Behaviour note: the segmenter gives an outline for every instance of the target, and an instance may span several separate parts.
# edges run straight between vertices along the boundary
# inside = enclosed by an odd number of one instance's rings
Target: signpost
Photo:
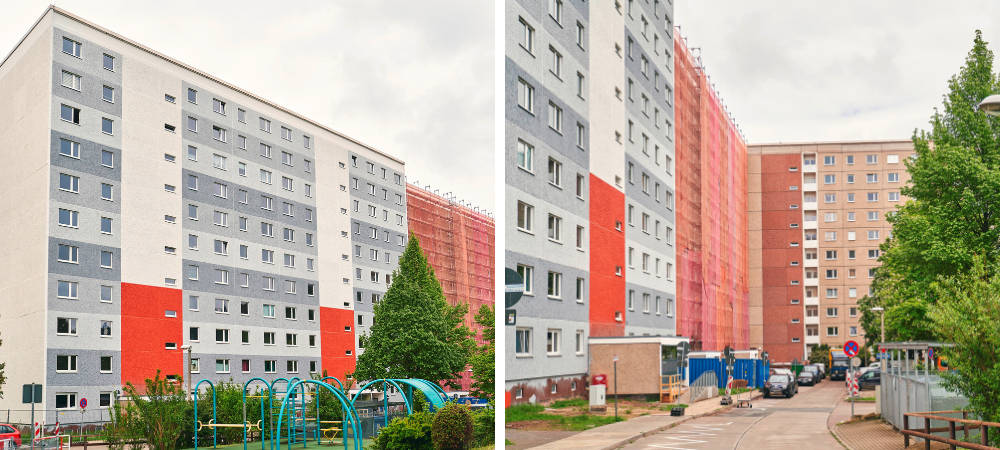
[[[508,327],[516,325],[516,310],[511,308],[522,298],[524,291],[524,281],[520,274],[515,270],[509,268],[505,268],[505,323]]]
[[[851,401],[851,417],[853,418],[855,414],[855,399],[856,391],[855,387],[857,382],[854,372],[854,366],[860,364],[860,360],[856,356],[859,351],[859,346],[857,342],[853,340],[848,340],[844,346],[844,354],[850,358],[848,372],[849,380],[848,385]]]
[[[31,403],[31,423],[35,425],[35,404],[41,402],[43,398],[42,395],[42,385],[33,383],[31,384],[24,384],[22,390],[22,403]],[[33,437],[31,444],[31,449],[35,449],[35,437]]]
[[[614,379],[615,401],[615,415],[616,421],[618,418],[618,403],[617,380],[617,367],[618,357],[616,354],[613,359],[614,375]]]

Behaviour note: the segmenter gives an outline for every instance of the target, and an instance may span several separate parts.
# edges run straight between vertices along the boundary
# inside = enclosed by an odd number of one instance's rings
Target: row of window
[[[662,277],[669,281],[673,281],[673,264],[668,261],[663,266],[664,269],[661,273],[661,259],[658,257],[653,258],[649,253],[641,252],[641,270],[647,274],[652,273],[658,278]],[[627,252],[627,262],[629,269],[635,269],[634,257],[636,253],[634,247],[628,247]],[[654,264],[650,264],[655,258]]]
[[[838,235],[838,231],[824,231],[824,241],[829,242],[837,241]],[[804,240],[808,242],[817,240],[817,232],[814,230],[808,230],[803,233]],[[875,230],[867,230],[867,240],[880,240],[880,230]],[[847,231],[847,241],[856,241],[856,231]],[[790,244],[791,247],[798,247],[799,243],[793,240]]]
[[[824,203],[829,204],[837,202],[837,193],[824,193]],[[896,202],[900,201],[900,191],[889,191],[887,194],[888,201],[892,202]],[[869,202],[879,202],[879,192],[866,192],[866,200]],[[805,193],[803,198],[804,202],[811,203],[816,201],[815,193]],[[856,203],[856,193],[852,192],[848,192],[846,195],[846,203]],[[794,209],[799,208],[797,204],[790,205],[790,209]]]
[[[515,355],[518,357],[533,357],[533,352],[532,346],[534,329],[529,327],[517,327],[515,333]],[[546,330],[546,354],[549,356],[558,356],[562,354],[562,329],[550,328]],[[585,353],[585,338],[583,330],[576,330],[574,342],[574,351],[575,355],[580,356]]]
[[[69,317],[57,317],[56,335],[73,336],[77,336],[78,334],[77,325],[78,319]],[[103,338],[109,338],[113,336],[113,321],[100,320],[99,325],[99,336]]]
[[[839,269],[834,268],[832,269],[825,269],[825,279],[838,279],[839,275]],[[819,275],[817,269],[806,269],[804,272],[804,277],[807,279],[817,279]],[[878,252],[877,248],[869,251],[870,258],[873,259],[877,258]],[[850,272],[849,278],[854,278],[854,272]],[[831,251],[835,254],[837,251]]]
[[[227,115],[227,103],[217,98],[212,98],[213,112],[223,115]],[[291,129],[282,125],[280,128],[280,135],[281,139],[291,142],[293,141],[293,133]],[[267,133],[272,133],[270,120],[262,116],[259,119],[259,129]],[[187,101],[193,104],[198,104],[199,93],[196,89],[188,88],[187,95]],[[239,123],[247,124],[247,111],[241,108],[237,108],[237,119]],[[307,149],[311,148],[312,137],[303,134],[303,146]],[[189,120],[193,118],[189,117]]]
[[[215,328],[215,344],[230,344],[230,329],[226,328]],[[270,346],[276,345],[276,332],[271,331],[262,333],[262,341],[263,345]],[[294,333],[286,333],[285,345],[289,347],[298,347],[298,334]],[[194,342],[200,342],[200,327],[189,327],[189,341]],[[250,330],[241,330],[241,344],[250,344]],[[317,345],[316,335],[308,335],[308,346],[314,349]]]
[[[563,274],[555,271],[549,271],[547,274],[547,286],[546,295],[549,299],[558,300],[562,300],[563,296]],[[516,269],[523,281],[524,295],[532,296],[536,294],[533,289],[534,283],[534,267],[522,264],[517,264]],[[586,283],[584,278],[577,277],[575,281],[573,297],[577,303],[584,303]]]
[[[81,109],[77,107],[65,104],[61,104],[60,109],[60,120],[77,125],[81,125]],[[115,125],[113,119],[106,117],[102,117],[101,122],[101,132],[108,135],[114,135]]]
[[[229,213],[224,211],[217,210],[213,210],[213,224],[222,227],[229,227]],[[195,204],[188,204],[188,220],[199,220],[199,212],[200,206]],[[263,195],[261,197],[261,209],[271,211],[273,210],[273,198]],[[238,216],[239,220],[238,226],[240,231],[246,232],[249,228],[249,218],[245,216]],[[290,217],[294,217],[294,207],[291,203],[283,202],[282,214]],[[313,233],[307,232],[304,235],[304,241],[307,246],[313,246],[314,242]],[[314,217],[312,209],[305,208],[307,222],[312,222]],[[248,204],[244,201],[245,197],[238,197],[239,203]],[[270,223],[262,222],[262,231],[265,225],[273,227]]]
[[[879,173],[866,173],[865,175],[866,183],[871,184],[875,184],[879,182]],[[825,174],[823,177],[823,184],[827,185],[836,184],[836,174]],[[898,172],[887,172],[887,183],[896,183],[900,180]],[[845,174],[846,182],[848,184],[855,184],[855,174]]]
[[[393,172],[394,179],[394,183],[398,186],[403,186],[403,178],[401,174]],[[366,162],[367,167],[367,171],[369,174],[376,175],[376,165],[372,162]],[[357,168],[358,166],[358,156],[354,155],[351,155],[351,161],[352,167]],[[387,180],[388,171],[385,167],[380,168],[381,176],[382,180]],[[342,163],[340,167],[343,167]]]
[[[57,260],[63,263],[79,264],[79,257],[80,250],[78,246],[58,243]],[[99,263],[101,268],[108,269],[113,269],[113,252],[106,250],[99,250]]]
[[[853,279],[857,278],[857,268],[847,268],[847,279]],[[806,287],[805,297],[816,297],[817,293],[814,287]],[[838,295],[836,288],[829,288],[826,293],[828,298],[836,298]],[[870,280],[875,277],[876,268],[873,267],[868,269],[867,276]],[[818,279],[818,273],[813,271],[812,275],[805,277],[809,279]],[[831,269],[835,270],[829,279],[835,279],[840,274],[835,271],[838,269]],[[797,280],[791,280],[790,285],[799,285],[801,281]],[[869,295],[873,292],[869,286],[869,288]],[[849,296],[854,297],[854,294]]]
[[[655,314],[658,315],[665,313],[667,317],[673,317],[674,313],[673,299],[667,299],[665,304],[661,299],[661,296],[657,295],[654,300],[652,295],[648,293],[644,293],[641,295],[642,301],[642,312],[645,314],[650,314],[651,310],[650,306],[652,301]],[[631,289],[627,291],[627,301],[626,306],[629,311],[635,311],[636,307],[635,302],[635,291]],[[661,304],[664,308],[661,313]]]
[[[825,250],[825,260],[833,261],[838,259],[839,251],[837,250]],[[815,250],[807,249],[804,255],[804,259],[808,261],[817,259],[817,254]],[[868,249],[868,259],[877,259],[880,254],[879,249]],[[856,259],[856,249],[847,249],[847,259],[852,260]],[[789,265],[798,266],[799,262],[796,260],[792,260]]]
[[[80,75],[63,69],[61,77],[61,85],[69,89],[80,92],[82,91],[83,77]],[[116,92],[115,88],[107,85],[102,85],[101,93],[101,97],[104,102],[115,104],[116,100]]]
[[[231,373],[231,368],[230,359],[223,358],[215,359],[215,373],[222,374],[227,374]],[[292,374],[299,373],[299,366],[297,360],[286,360],[285,368],[285,372]],[[264,373],[276,373],[277,369],[277,360],[264,360]],[[240,359],[240,371],[245,374],[251,372],[251,359]],[[201,373],[200,358],[192,358],[190,365],[190,373]],[[314,373],[318,372],[318,365],[317,361],[309,361],[309,373]],[[347,355],[353,354],[351,350],[345,350]]]
[[[77,41],[67,37],[63,37],[62,44],[62,52],[71,56],[82,59],[82,50],[83,44]],[[112,72],[116,72],[116,58],[110,54],[104,53],[102,55],[102,65],[104,69]]]
[[[368,194],[373,197],[377,197],[377,191],[376,186],[372,183],[366,183]],[[399,206],[404,206],[404,199],[402,194],[395,193],[395,204]],[[359,178],[353,176],[352,181],[352,190],[359,190],[359,184],[360,186]],[[381,192],[381,196],[383,200],[390,200],[388,190],[382,187]]]
[[[230,285],[230,269],[213,269],[212,282],[219,285]],[[194,281],[199,280],[200,274],[200,266],[195,264],[189,264],[185,270],[185,276],[190,280]],[[262,275],[261,277],[262,289],[266,291],[275,291],[276,289],[274,276]],[[298,281],[294,280],[286,280],[284,282],[284,293],[293,295],[297,294]],[[251,283],[251,274],[239,271],[238,276],[239,286],[243,288],[249,288]],[[311,296],[316,296],[316,288],[314,283],[306,283],[306,295]],[[272,254],[264,256],[273,259],[273,251]],[[286,259],[286,267],[288,263],[288,259]]]
[[[522,201],[518,201],[517,206],[517,230],[530,234],[534,234],[534,206]],[[563,237],[562,226],[563,218],[554,214],[549,213],[547,219],[547,237],[549,241],[561,245],[563,242]],[[585,227],[576,225],[575,241],[575,245],[578,250],[583,250],[585,247]]]
[[[644,212],[640,214],[640,228],[642,232],[648,235],[653,234],[658,241],[660,238],[660,234],[661,224],[659,220],[651,220],[651,215]],[[663,237],[667,246],[674,246],[674,238],[673,229],[668,226],[663,226]],[[626,208],[626,217],[628,225],[634,227],[636,221],[634,220],[636,206],[630,203]],[[669,205],[672,210],[673,198],[671,194],[669,198]]]
[[[229,194],[230,190],[228,184],[219,182],[214,182],[212,189],[213,194],[217,197],[222,198],[229,198]],[[198,175],[188,174],[186,185],[188,189],[196,191],[199,190]],[[281,176],[281,186],[283,190],[294,192],[294,181],[291,177]],[[260,182],[268,185],[272,185],[272,171],[265,169],[260,169]],[[313,192],[312,185],[308,183],[304,183],[304,195],[309,198],[313,197]],[[241,203],[247,203],[248,199],[248,191],[239,188],[238,192]],[[239,174],[244,177],[246,176],[247,168],[245,163],[239,162]],[[221,161],[221,167],[225,168],[225,157],[218,155],[213,155],[217,157],[216,168],[220,167],[218,161]]]
[[[831,166],[836,165],[837,155],[825,155],[823,158],[823,166]],[[866,154],[865,157],[866,164],[873,165],[879,163],[879,154]],[[807,166],[812,165],[816,165],[816,156],[811,154],[803,156],[803,164]],[[886,154],[886,163],[891,164],[897,164],[900,162],[900,158],[898,154]],[[845,163],[848,165],[855,165],[855,155],[845,155]]]
[[[80,177],[78,176],[65,173],[59,173],[59,189],[62,191],[78,194],[80,193]],[[108,201],[114,201],[114,187],[111,183],[100,182],[100,199]]]

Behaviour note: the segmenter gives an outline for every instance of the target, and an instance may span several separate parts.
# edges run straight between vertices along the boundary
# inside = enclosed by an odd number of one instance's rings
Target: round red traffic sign
[[[88,404],[88,402],[86,398],[81,398],[79,402],[79,407],[82,409],[86,409]]]
[[[859,351],[859,346],[856,341],[850,340],[845,343],[844,348],[844,353],[849,357],[853,357],[857,355]]]

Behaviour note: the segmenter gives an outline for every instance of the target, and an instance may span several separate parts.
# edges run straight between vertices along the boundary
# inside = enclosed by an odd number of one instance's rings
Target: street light
[[[618,418],[618,403],[617,380],[617,363],[619,358],[616,354],[613,359],[614,375],[614,379],[615,401],[615,415],[616,421]]]
[[[995,94],[989,96],[985,98],[977,105],[977,109],[982,112],[988,115],[995,116],[1000,116],[1000,94]]]
[[[187,352],[188,359],[187,364],[187,398],[190,400],[192,397],[191,378],[192,372],[191,363],[191,359],[192,345],[181,345],[180,349]]]

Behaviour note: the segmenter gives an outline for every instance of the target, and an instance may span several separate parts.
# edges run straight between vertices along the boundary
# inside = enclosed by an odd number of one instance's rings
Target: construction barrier
[[[724,388],[728,375],[731,375],[735,379],[746,380],[749,386],[753,388],[763,387],[769,373],[769,365],[758,359],[736,359],[733,368],[733,374],[726,374],[725,362],[721,359],[711,358],[692,358],[688,360],[687,380],[696,380],[706,372],[714,372],[718,381],[718,388]]]

